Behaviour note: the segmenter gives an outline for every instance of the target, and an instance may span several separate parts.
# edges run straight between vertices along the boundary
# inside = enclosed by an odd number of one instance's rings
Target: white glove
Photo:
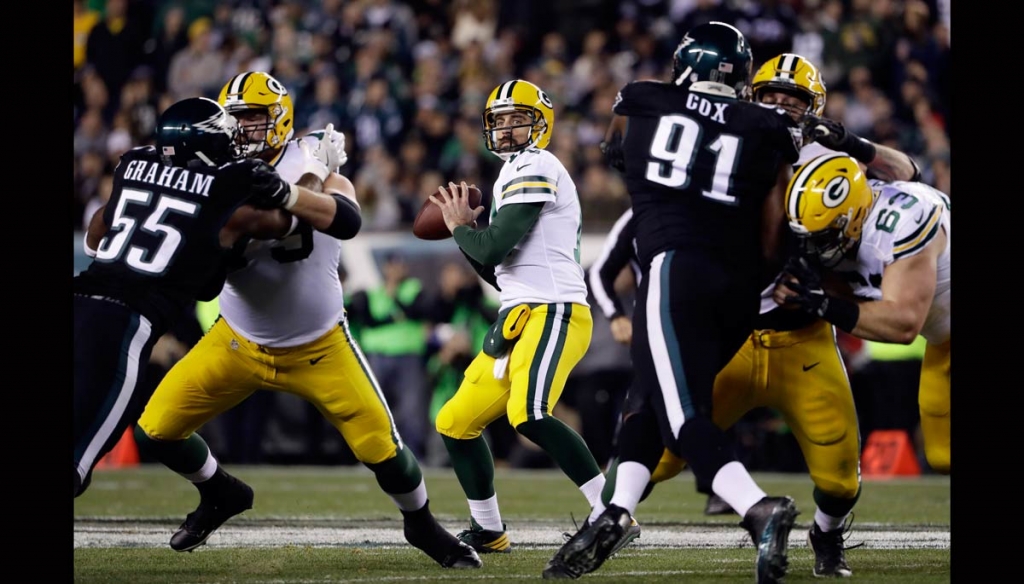
[[[319,178],[323,183],[332,172],[325,162],[326,154],[321,146],[322,142],[318,141],[307,140],[304,138],[299,141],[299,146],[304,156],[305,165],[301,174],[304,175],[309,173],[313,174]]]
[[[318,130],[307,134],[306,138],[316,139],[317,144],[313,151],[318,152],[320,159],[332,172],[336,172],[339,168],[347,163],[347,154],[345,148],[345,137],[343,133],[335,130],[333,124],[328,124],[326,128],[322,130]]]

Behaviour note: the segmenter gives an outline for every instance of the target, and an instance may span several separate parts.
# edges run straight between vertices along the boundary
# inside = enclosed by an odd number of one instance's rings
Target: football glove
[[[801,121],[801,127],[804,135],[809,138],[830,149],[847,153],[863,163],[868,164],[875,158],[876,152],[875,144],[862,138],[851,132],[841,123],[830,119],[809,114],[805,114]]]
[[[806,313],[822,318],[848,333],[852,333],[859,319],[859,304],[845,299],[830,295],[821,287],[820,280],[806,284],[802,281],[797,282],[784,279],[780,282],[791,293],[787,294],[786,303],[793,304]]]
[[[609,166],[622,172],[625,172],[624,152],[622,148],[621,139],[616,135],[611,142],[602,141],[600,144],[601,151],[605,158],[606,162]]]
[[[345,149],[345,134],[335,130],[333,124],[328,124],[325,129],[311,132],[302,140],[311,144],[314,155],[332,172],[337,172],[339,168],[347,163],[348,156]]]
[[[787,261],[782,271],[796,278],[802,284],[813,288],[821,286],[822,277],[819,271],[815,269],[805,257],[799,256],[791,256]]]
[[[249,203],[257,208],[264,209],[282,208],[286,210],[291,209],[298,197],[298,187],[287,182],[279,176],[275,169],[262,161],[253,166],[251,173],[250,194]]]

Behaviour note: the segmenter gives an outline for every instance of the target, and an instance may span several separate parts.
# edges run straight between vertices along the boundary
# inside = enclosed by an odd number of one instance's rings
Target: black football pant
[[[622,440],[621,460],[634,460],[654,469],[661,454],[652,444],[661,444],[689,463],[700,485],[709,486],[720,468],[735,459],[734,450],[726,433],[713,424],[711,412],[715,378],[745,342],[753,328],[760,307],[760,292],[756,269],[740,270],[705,254],[688,251],[668,251],[655,256],[643,275],[638,291],[633,319],[633,340],[631,349],[635,380],[628,396],[627,411],[653,413],[661,440]],[[633,432],[654,433],[651,424],[635,424]],[[627,453],[627,444],[642,444],[645,452]]]
[[[141,390],[140,375],[144,373],[154,344],[159,337],[147,319],[125,305],[112,300],[75,294],[74,299],[74,402],[73,427],[76,497],[84,492],[90,473],[98,461],[115,446],[126,430],[137,421],[149,397],[148,392]]]

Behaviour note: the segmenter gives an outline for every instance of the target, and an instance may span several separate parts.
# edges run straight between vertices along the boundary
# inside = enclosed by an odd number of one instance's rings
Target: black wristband
[[[839,297],[829,295],[821,315],[825,320],[833,324],[842,330],[851,334],[859,319],[859,304]]]
[[[847,153],[858,160],[866,164],[870,164],[875,159],[876,153],[876,148],[873,143],[857,136],[847,130],[846,149]]]

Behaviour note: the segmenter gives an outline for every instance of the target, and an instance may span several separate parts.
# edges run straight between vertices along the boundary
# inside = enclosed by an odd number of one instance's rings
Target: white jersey
[[[865,221],[856,260],[845,260],[836,268],[851,284],[853,293],[858,297],[880,300],[882,296],[881,286],[884,269],[894,262],[920,253],[942,230],[946,236],[946,246],[938,258],[936,286],[932,304],[921,333],[931,344],[940,344],[950,338],[950,300],[951,290],[950,263],[951,241],[950,224],[951,220],[950,203],[947,195],[923,183],[898,181],[892,183],[870,179],[869,183],[876,194],[876,199]]]
[[[501,310],[522,303],[575,303],[588,306],[584,271],[580,263],[580,242],[582,230],[582,213],[576,187],[567,170],[555,156],[547,151],[530,148],[505,162],[493,187],[492,217],[505,205],[522,203],[543,202],[544,206],[536,223],[495,270],[500,296]]]
[[[219,299],[221,315],[232,328],[247,339],[264,346],[280,348],[301,345],[320,338],[343,318],[343,293],[338,271],[342,241],[311,228],[308,224],[300,223],[290,235],[279,240],[251,242],[245,252],[247,266],[229,274]],[[306,171],[307,160],[297,141],[290,141],[272,164],[285,181],[296,183]]]

